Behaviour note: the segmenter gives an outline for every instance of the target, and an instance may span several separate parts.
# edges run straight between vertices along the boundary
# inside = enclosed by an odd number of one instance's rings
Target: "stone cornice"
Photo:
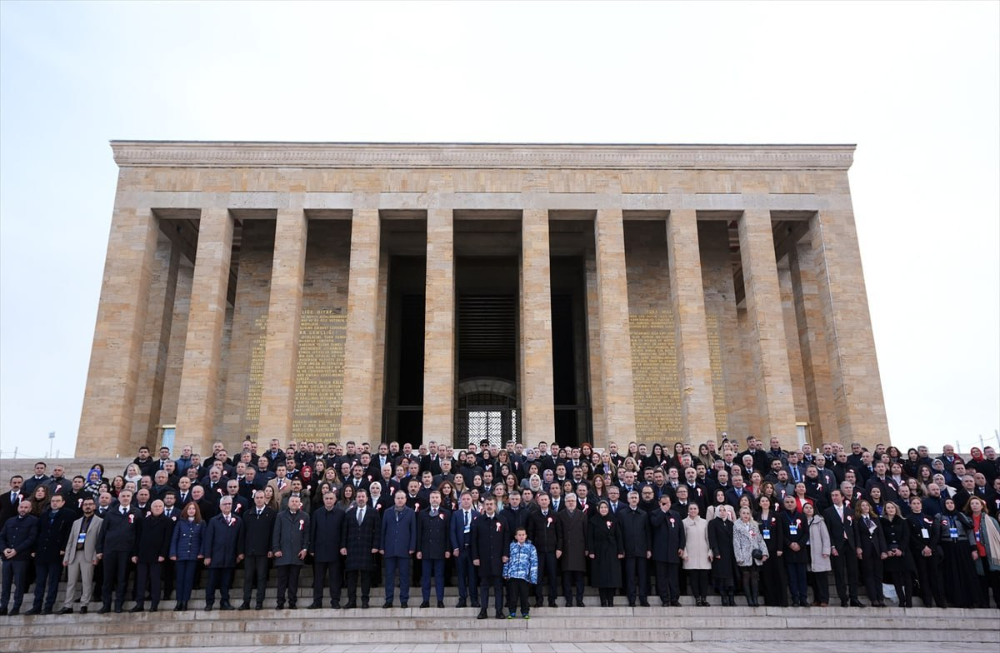
[[[278,167],[289,168],[413,169],[418,168],[461,169],[609,169],[642,170],[697,169],[718,170],[848,170],[852,164],[855,145],[605,145],[595,144],[355,143],[145,141],[111,141],[115,162],[121,167],[254,168]]]

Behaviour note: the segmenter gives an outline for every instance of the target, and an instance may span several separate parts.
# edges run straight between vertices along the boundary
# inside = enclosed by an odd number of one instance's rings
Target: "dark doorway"
[[[425,279],[426,259],[422,257],[394,256],[390,259],[387,295],[386,325],[385,383],[383,419],[383,440],[412,444],[416,449],[422,442],[423,373],[424,361]]]
[[[587,355],[585,273],[583,259],[577,256],[560,256],[551,258],[551,275],[552,297],[551,303],[554,398],[555,409],[554,418],[554,439],[561,446],[578,446],[583,442],[592,441]]]

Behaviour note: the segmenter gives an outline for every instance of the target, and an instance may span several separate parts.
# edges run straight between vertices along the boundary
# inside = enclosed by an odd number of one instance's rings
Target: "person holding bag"
[[[767,547],[762,537],[759,526],[753,519],[750,507],[741,507],[740,515],[733,528],[733,543],[736,563],[740,570],[744,591],[749,607],[759,607],[759,569],[769,557]]]

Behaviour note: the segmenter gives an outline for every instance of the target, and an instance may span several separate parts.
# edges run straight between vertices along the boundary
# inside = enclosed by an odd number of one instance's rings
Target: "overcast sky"
[[[0,2],[0,451],[32,456],[47,452],[49,431],[63,455],[73,451],[90,355],[117,175],[109,139],[690,143],[857,143],[850,180],[892,439],[899,446],[960,441],[963,451],[999,426],[1000,403],[1000,2],[933,3],[469,4],[64,3]]]

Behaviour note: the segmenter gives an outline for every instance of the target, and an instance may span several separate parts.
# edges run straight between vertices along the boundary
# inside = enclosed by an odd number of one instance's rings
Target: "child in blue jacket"
[[[508,594],[511,598],[508,619],[514,619],[518,601],[520,601],[521,615],[524,619],[529,619],[529,603],[530,585],[536,584],[538,579],[538,557],[536,549],[532,543],[527,540],[527,534],[525,528],[519,526],[514,533],[515,540],[510,543],[508,560],[505,564],[503,570],[503,576],[509,584],[509,590]]]

